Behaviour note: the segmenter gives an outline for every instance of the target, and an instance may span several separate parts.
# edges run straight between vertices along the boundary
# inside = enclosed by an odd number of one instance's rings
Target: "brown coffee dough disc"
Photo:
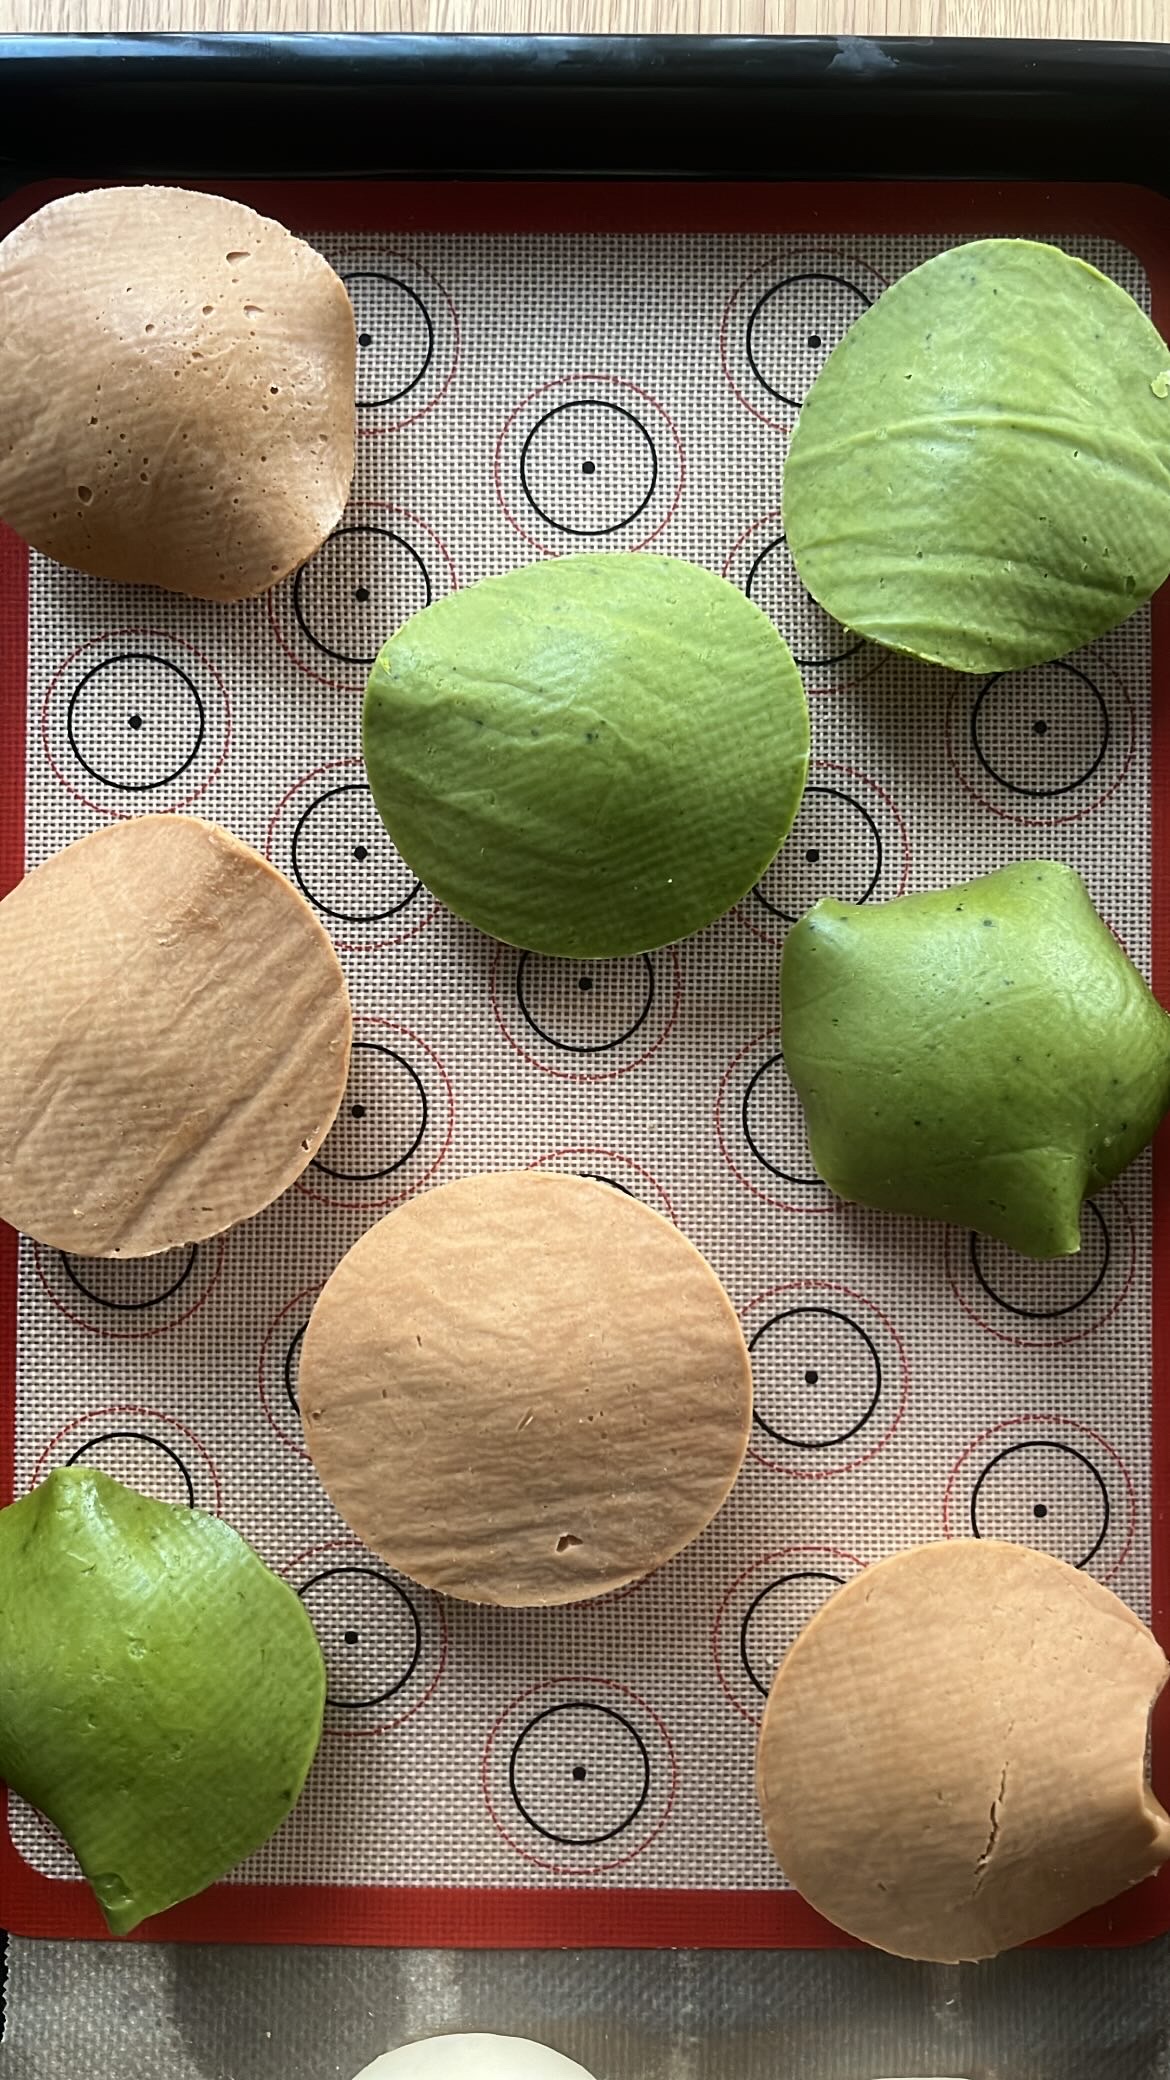
[[[1112,1592],[1058,1559],[1008,1543],[968,1540],[911,1549],[864,1571],[831,1597],[791,1646],[775,1677],[760,1736],[757,1782],[770,1847],[788,1878],[820,1913],[856,1937],[899,1956],[951,1962],[985,1958],[1054,1929],[1154,1872],[1170,1854],[1170,1820],[1147,1785],[1145,1763],[1149,1713],[1169,1670],[1155,1637]]]
[[[344,285],[322,257],[279,224],[221,196],[148,186],[91,191],[50,202],[0,242],[0,515],[33,546],[64,564],[105,578],[153,584],[214,600],[237,600],[262,592],[310,556],[340,520],[354,465],[356,340],[352,309]]]
[[[304,1337],[299,1374],[299,1400],[306,1444],[334,1505],[359,1537],[395,1568],[433,1589],[480,1603],[516,1606],[563,1604],[609,1591],[650,1571],[696,1537],[725,1501],[745,1455],[751,1417],[751,1366],[736,1314],[710,1266],[670,1223],[621,1191],[584,1179],[536,1170],[469,1177],[421,1195],[380,1220],[345,1256],[320,1295]]]
[[[265,1207],[302,1173],[330,1129],[346,1086],[352,1027],[345,981],[330,941],[299,893],[258,854],[215,825],[168,813],[138,817],[101,828],[34,869],[0,904],[0,984],[4,1005],[4,1072],[0,1080],[0,1216],[45,1244],[81,1255],[142,1257],[214,1235]]]

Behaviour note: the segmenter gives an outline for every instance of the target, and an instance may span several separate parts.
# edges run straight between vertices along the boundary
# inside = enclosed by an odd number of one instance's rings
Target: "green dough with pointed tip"
[[[764,615],[728,582],[684,561],[648,554],[610,553],[557,558],[482,581],[425,608],[390,638],[374,666],[364,701],[363,745],[369,781],[382,818],[409,868],[455,912],[501,940],[540,953],[584,958],[638,954],[704,927],[742,897],[763,874],[790,829],[804,789],[809,753],[808,710],[799,674],[787,647]]]
[[[295,1804],[319,1743],[325,1698],[325,1665],[303,1603],[226,1524],[201,1513],[144,1497],[92,1468],[56,1469],[30,1495],[0,1511],[0,1776],[48,1817],[70,1843],[115,1935],[204,1888],[269,1838]]]
[[[1063,864],[1032,860],[953,887],[863,907],[822,899],[787,936],[781,971],[782,1046],[787,1070],[804,1106],[815,1168],[840,1197],[885,1210],[961,1223],[1036,1259],[1076,1253],[1082,1200],[1116,1177],[1150,1140],[1170,1102],[1170,1020],[1096,912],[1079,877]]]
[[[1128,293],[1086,263],[1043,243],[992,239],[957,247],[924,263],[893,285],[858,320],[826,361],[803,406],[784,472],[783,509],[788,546],[807,591],[838,621],[881,644],[967,672],[994,672],[1056,658],[1120,623],[1161,585],[1170,569],[1170,351]]]

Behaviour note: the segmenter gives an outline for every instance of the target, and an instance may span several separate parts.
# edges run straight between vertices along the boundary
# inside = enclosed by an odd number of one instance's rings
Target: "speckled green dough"
[[[224,1522],[141,1496],[92,1468],[59,1469],[27,1497],[0,1512],[0,1776],[51,1819],[73,1848],[114,1934],[125,1934],[145,1918],[202,1889],[269,1838],[295,1804],[319,1742],[325,1698],[324,1665],[311,1624],[300,1600]]]
[[[944,252],[895,283],[858,321],[827,360],[803,407],[784,470],[783,505],[787,541],[800,577],[815,599],[846,626],[894,648],[971,673],[1009,669],[1056,658],[1119,623],[1156,590],[1170,570],[1170,352],[1129,294],[1085,263],[1044,244],[989,239]]]
[[[781,963],[782,1043],[787,1070],[804,1105],[815,1169],[841,1197],[877,1208],[961,1223],[1038,1259],[1077,1252],[1081,1201],[1118,1175],[1150,1139],[1170,1102],[1170,1020],[1097,914],[1079,877],[1062,864],[1035,860],[969,882],[864,908],[822,899],[789,934]]]
[[[506,942],[545,954],[590,957],[636,954],[702,928],[745,894],[764,872],[791,827],[805,783],[809,749],[807,704],[792,656],[764,614],[724,580],[682,561],[646,554],[613,553],[558,558],[483,581],[416,614],[383,648],[368,684],[364,712],[364,755],[375,802],[402,856],[427,887],[460,915]]]

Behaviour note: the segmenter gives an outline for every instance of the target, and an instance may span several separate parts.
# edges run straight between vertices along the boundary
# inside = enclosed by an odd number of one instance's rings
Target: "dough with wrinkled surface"
[[[33,871],[0,903],[0,981],[5,1009],[4,1072],[0,1080],[0,1216],[45,1244],[80,1255],[141,1257],[212,1236],[268,1205],[304,1170],[330,1129],[346,1086],[352,1025],[345,981],[331,943],[300,894],[258,854],[216,825],[168,813],[115,822],[68,847]]]
[[[758,1790],[770,1847],[790,1880],[820,1913],[856,1937],[899,1956],[951,1962],[984,1958],[1056,1928],[1154,1872],[1170,1854],[1170,1820],[1146,1783],[1148,1715],[1169,1670],[1154,1636],[1111,1591],[1056,1558],[1007,1543],[969,1540],[915,1548],[866,1570],[834,1594],[805,1628],[779,1666],[765,1714],[758,1750]]]
[[[744,1458],[751,1417],[751,1366],[735,1311],[709,1265],[671,1223],[608,1184],[535,1170],[469,1177],[424,1194],[389,1214],[354,1244],[321,1293],[304,1337],[298,1396],[306,1444],[334,1505],[359,1537],[393,1566],[428,1587],[473,1601],[516,1606],[566,1603],[612,1590],[652,1570],[696,1537],[724,1502]]]
[[[147,186],[108,188],[55,199],[0,242],[0,516],[35,547],[63,564],[109,579],[147,583],[214,600],[237,600],[262,592],[308,558],[338,523],[348,496],[354,463],[356,342],[352,307],[343,283],[323,258],[283,226],[221,196]]]

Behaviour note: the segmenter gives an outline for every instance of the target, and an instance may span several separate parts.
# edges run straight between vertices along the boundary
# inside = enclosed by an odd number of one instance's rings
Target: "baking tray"
[[[1156,290],[1163,233],[1152,200],[1097,186],[1097,178],[1070,187],[1077,107],[1107,108],[1124,109],[1127,153],[1156,135],[1160,53],[1107,53],[1116,66],[1111,91],[1091,53],[1058,50],[1047,65],[1023,46],[1008,65],[1003,50],[946,53],[968,63],[951,71],[930,46],[629,44],[448,44],[438,56],[425,44],[341,39],[269,49],[246,42],[220,48],[167,46],[59,47],[44,104],[34,90],[38,53],[24,53],[10,72],[22,89],[13,141],[51,134],[65,146],[50,170],[84,179],[150,175],[222,182],[257,168],[284,173],[386,171],[382,141],[392,132],[402,173],[474,175],[476,187],[438,193],[429,178],[394,191],[394,223],[416,230],[437,220],[482,231],[557,225],[568,214],[595,234],[611,227],[726,233],[733,226],[825,236],[864,221],[866,199],[822,184],[861,154],[866,170],[915,175],[988,170],[989,118],[1013,107],[1028,122],[1011,147],[1063,170],[1061,187],[953,189],[947,227],[954,233],[1020,228],[1118,237],[1131,225]],[[539,171],[595,175],[601,168],[585,153],[585,130],[618,146],[622,172],[806,174],[804,185],[764,189],[642,185],[636,196],[598,187],[572,198],[530,185]],[[203,81],[225,117],[214,152],[174,159],[176,124],[193,137]],[[889,223],[924,223],[924,190],[869,192]],[[611,1915],[608,1940],[708,1940],[684,1920],[647,1934]],[[480,152],[485,101],[493,135],[509,139],[509,161],[499,168]],[[1095,1933],[1116,1940],[1156,1925],[1122,1916]],[[338,192],[333,222],[355,227],[359,197]],[[510,1940],[566,1940],[571,1927],[561,1924],[542,1937],[523,1920]],[[493,189],[484,177],[497,172],[529,176],[524,190]],[[916,101],[920,117],[911,158],[903,118]],[[504,1934],[507,1918],[489,1912],[479,1941]],[[769,1940],[733,1923],[719,1940]],[[265,204],[307,230],[314,218],[292,215],[271,195]],[[340,1919],[314,1933],[354,1939]],[[210,1933],[215,1923],[195,1917],[184,1932]],[[1133,180],[1140,168],[1120,158],[1110,163]],[[108,63],[111,85],[95,94],[96,76]],[[952,156],[934,156],[946,128]],[[1015,176],[997,144],[997,171]],[[304,156],[287,164],[290,136]],[[467,1941],[459,1926],[434,1932]]]

